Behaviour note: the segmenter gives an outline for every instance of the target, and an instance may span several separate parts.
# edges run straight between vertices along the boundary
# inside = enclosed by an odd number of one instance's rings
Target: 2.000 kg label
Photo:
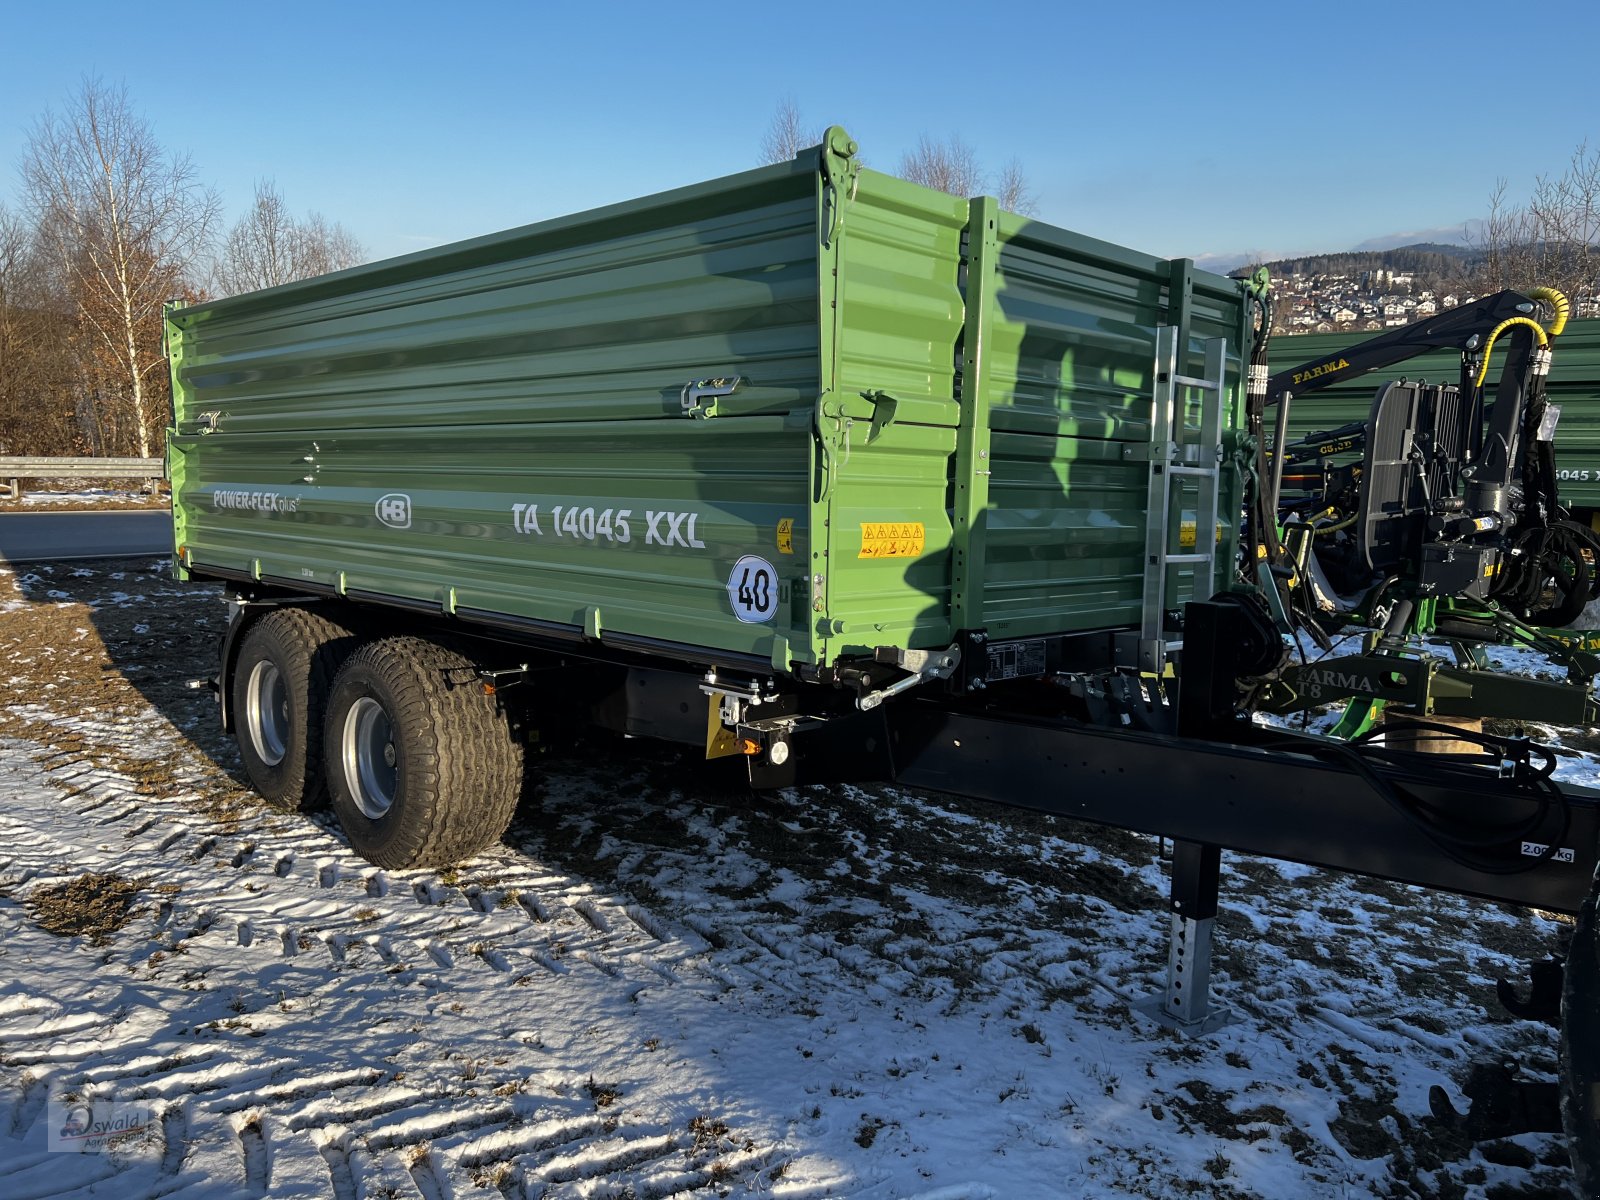
[[[512,506],[513,525],[518,533],[563,538],[596,543],[603,541],[619,545],[630,544],[641,534],[644,545],[705,549],[705,543],[695,535],[699,514],[693,511],[645,510],[642,518],[635,518],[632,508],[599,507],[592,505],[553,505],[541,517],[541,504],[518,504]]]

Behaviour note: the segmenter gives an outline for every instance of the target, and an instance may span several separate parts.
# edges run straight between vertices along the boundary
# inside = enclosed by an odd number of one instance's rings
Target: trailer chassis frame
[[[1191,1033],[1209,1032],[1228,1018],[1208,1000],[1211,942],[1219,898],[1220,858],[1224,849],[1574,915],[1587,901],[1600,857],[1600,792],[1568,785],[1544,794],[1528,790],[1514,761],[1479,769],[1440,769],[1441,757],[1416,753],[1367,762],[1332,740],[1255,724],[1237,709],[1238,610],[1230,604],[1189,604],[1175,733],[1089,725],[996,708],[961,710],[927,700],[896,705],[888,715],[893,782],[1172,839],[1175,844],[1168,911],[1171,924],[1166,988],[1144,1010],[1164,1024]],[[1462,832],[1524,825],[1518,837],[1479,847],[1470,860],[1449,846],[1395,798],[1403,795]]]

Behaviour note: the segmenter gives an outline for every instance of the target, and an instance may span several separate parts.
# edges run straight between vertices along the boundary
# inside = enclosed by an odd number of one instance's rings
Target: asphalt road
[[[170,554],[172,546],[172,520],[170,512],[162,509],[145,511],[32,513],[0,513],[0,561],[15,563],[49,560],[144,556]]]

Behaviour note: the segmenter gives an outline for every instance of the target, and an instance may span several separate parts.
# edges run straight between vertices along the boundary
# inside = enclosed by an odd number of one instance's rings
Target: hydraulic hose
[[[1529,298],[1547,303],[1552,307],[1554,313],[1552,324],[1546,329],[1549,337],[1559,336],[1565,328],[1570,315],[1571,307],[1568,298],[1556,288],[1537,287],[1528,290],[1526,294]]]
[[[1522,316],[1516,316],[1504,320],[1492,330],[1487,339],[1482,352],[1482,359],[1478,374],[1475,380],[1475,386],[1481,387],[1487,377],[1491,352],[1497,339],[1508,329],[1517,326],[1527,326],[1533,330],[1535,339],[1540,348],[1548,348],[1549,336],[1543,326],[1531,318]]]
[[[1552,778],[1556,757],[1547,747],[1517,739],[1505,739],[1423,721],[1407,720],[1371,730],[1345,743],[1319,743],[1300,738],[1269,739],[1260,743],[1263,749],[1285,749],[1344,765],[1360,777],[1402,817],[1452,861],[1469,869],[1495,875],[1509,875],[1534,870],[1552,860],[1572,827],[1570,802]],[[1474,821],[1468,813],[1447,810],[1425,803],[1398,782],[1385,777],[1375,766],[1416,770],[1421,768],[1434,777],[1457,771],[1481,775],[1482,766],[1453,764],[1450,756],[1426,755],[1373,744],[1387,733],[1409,728],[1425,731],[1433,736],[1476,742],[1496,761],[1512,760],[1516,765],[1510,788],[1533,802],[1532,814],[1503,822]],[[1503,848],[1530,840],[1545,843],[1538,856],[1507,858]],[[1552,836],[1548,825],[1553,814],[1559,819],[1559,831]],[[1536,767],[1530,759],[1535,751],[1544,762]]]
[[[1350,515],[1335,523],[1314,527],[1312,531],[1314,536],[1327,536],[1343,530],[1355,524],[1359,517],[1359,512]]]

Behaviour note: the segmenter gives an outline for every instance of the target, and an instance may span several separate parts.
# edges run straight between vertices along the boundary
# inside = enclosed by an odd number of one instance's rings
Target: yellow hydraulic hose
[[[1568,298],[1563,293],[1553,288],[1538,287],[1527,290],[1526,295],[1531,299],[1543,301],[1551,305],[1554,311],[1553,323],[1546,330],[1551,338],[1561,335],[1567,323],[1571,308]]]
[[[1533,330],[1539,347],[1548,347],[1549,338],[1543,326],[1529,317],[1515,316],[1507,319],[1494,328],[1487,340],[1482,353],[1482,362],[1474,385],[1481,387],[1487,377],[1491,352],[1497,339],[1509,328],[1520,325],[1528,326]]]
[[[1355,523],[1359,516],[1358,512],[1332,524],[1317,527],[1313,529],[1314,536],[1327,536],[1347,528]]]

